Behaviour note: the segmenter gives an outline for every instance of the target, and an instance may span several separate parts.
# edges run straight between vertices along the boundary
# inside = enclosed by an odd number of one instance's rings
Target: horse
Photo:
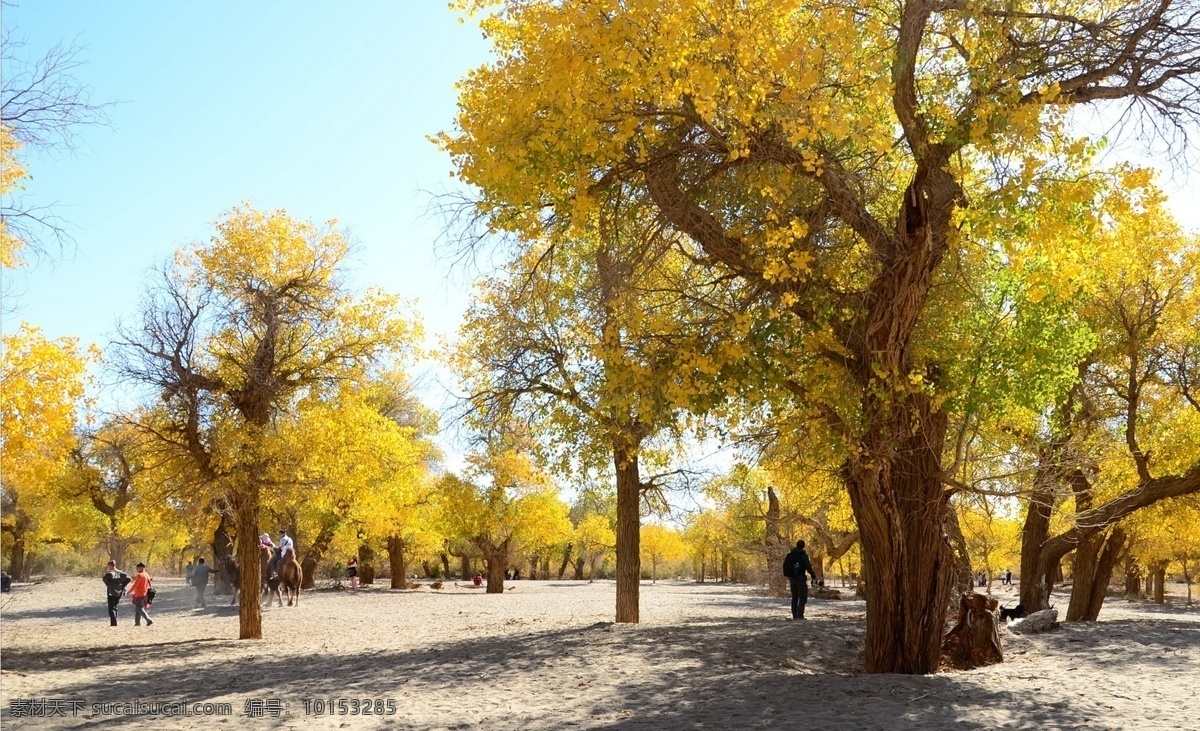
[[[221,562],[218,570],[225,579],[229,582],[233,589],[233,596],[230,603],[231,606],[237,603],[240,595],[240,573],[237,558],[233,556],[226,556]],[[266,546],[260,546],[260,584],[261,594],[269,601],[269,593],[273,590],[278,596],[278,580],[269,579],[268,567],[271,556],[271,549]]]
[[[276,584],[274,592],[282,607],[279,587],[282,586],[287,595],[287,602],[288,606],[298,605],[298,601],[303,577],[303,570],[294,550],[289,553],[287,558],[281,558],[276,569]]]

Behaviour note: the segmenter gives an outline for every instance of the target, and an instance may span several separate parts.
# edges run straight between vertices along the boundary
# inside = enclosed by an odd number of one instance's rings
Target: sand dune
[[[472,588],[306,592],[299,608],[273,608],[264,613],[265,641],[237,641],[236,609],[213,597],[207,611],[192,611],[190,591],[178,580],[162,580],[152,628],[133,627],[131,606],[123,603],[120,627],[108,627],[100,580],[63,579],[32,586],[19,585],[3,601],[0,629],[0,717],[6,729],[129,727],[150,723],[155,729],[380,728],[461,729],[681,729],[685,728],[958,729],[1200,729],[1200,610],[1109,602],[1097,624],[1066,624],[1057,632],[1026,637],[1004,633],[1007,663],[979,670],[926,677],[857,675],[863,639],[863,605],[860,601],[812,602],[807,623],[786,622],[786,600],[765,598],[749,587],[671,582],[643,585],[642,625],[612,625],[613,583],[515,582],[511,592],[491,596]],[[93,713],[93,703],[229,703],[230,716],[124,716]],[[82,700],[80,716],[14,717],[27,699]],[[366,700],[385,715],[350,715],[355,699],[360,713]],[[338,699],[346,699],[346,715],[337,714]]]

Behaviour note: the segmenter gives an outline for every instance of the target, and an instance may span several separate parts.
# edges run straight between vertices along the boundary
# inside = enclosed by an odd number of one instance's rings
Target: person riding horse
[[[281,536],[278,548],[274,553],[269,564],[269,575],[272,580],[277,579],[277,571],[280,561],[285,559],[289,553],[295,554],[295,550],[293,541],[286,530],[281,530]]]

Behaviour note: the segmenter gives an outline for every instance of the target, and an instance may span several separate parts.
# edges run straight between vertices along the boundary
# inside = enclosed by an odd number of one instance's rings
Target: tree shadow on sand
[[[450,707],[516,674],[539,678],[536,691],[550,707],[569,708],[576,726],[611,729],[787,727],[845,729],[948,727],[983,730],[995,727],[995,715],[984,720],[973,717],[978,708],[998,709],[1009,728],[1104,728],[1101,688],[1094,696],[1065,698],[1051,677],[1034,692],[984,688],[967,673],[932,676],[868,676],[855,673],[864,636],[862,622],[816,613],[808,622],[794,622],[756,617],[719,617],[667,625],[615,625],[604,622],[582,627],[460,639],[434,646],[353,654],[299,653],[222,662],[220,654],[236,644],[228,641],[182,648],[176,643],[140,646],[140,667],[108,665],[106,673],[55,691],[56,696],[92,700],[112,697],[115,688],[123,699],[149,699],[162,690],[163,680],[143,671],[147,664],[178,662],[181,651],[196,655],[168,702],[205,702],[233,694],[282,698],[297,715],[304,697],[403,697],[393,727],[456,727]],[[1149,647],[1163,657],[1150,660],[1167,673],[1189,672],[1182,657],[1169,651],[1200,647],[1200,628],[1195,623],[1157,621],[1123,626],[1118,622],[1065,626],[1060,637],[1027,640],[1032,649],[1043,652],[1079,643],[1068,651],[1081,670],[1117,662],[1135,653],[1144,661]],[[556,729],[565,725],[549,710],[515,721],[498,709],[482,721],[485,727]],[[32,654],[5,654],[5,668],[22,669],[46,660]],[[1015,670],[1003,665],[975,672],[1002,676]],[[80,718],[77,727],[86,728],[113,720]],[[1120,638],[1136,632],[1139,644],[1130,645]]]

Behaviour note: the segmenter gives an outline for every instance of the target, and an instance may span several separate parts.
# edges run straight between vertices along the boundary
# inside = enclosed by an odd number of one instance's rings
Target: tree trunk
[[[460,558],[461,562],[461,579],[465,581],[471,581],[473,578],[471,571],[471,562],[469,557],[464,550]],[[443,553],[443,561],[445,568],[445,574],[448,578],[450,575],[448,557]]]
[[[879,403],[867,421],[880,424],[864,435],[862,455],[848,462],[844,474],[860,533],[864,570],[871,580],[865,585],[867,630],[864,670],[869,673],[927,674],[937,672],[954,572],[954,553],[945,535],[950,507],[940,477],[946,420],[944,414],[934,412],[925,394],[912,394],[905,405]]]
[[[26,535],[25,531],[19,529],[17,532],[13,533],[14,537],[10,547],[10,551],[9,572],[14,581],[21,581],[25,580],[25,573],[27,569],[26,552]]]
[[[973,575],[968,547],[960,525],[957,510],[952,507],[947,513],[947,534],[953,547],[955,556],[953,587],[952,593],[960,595],[973,592]]]
[[[250,484],[242,486],[235,497],[237,528],[237,551],[241,600],[239,604],[239,639],[262,639],[262,609],[260,599],[261,577],[259,531],[260,488],[256,480],[251,477]]]
[[[1114,527],[1108,535],[1096,534],[1080,542],[1075,554],[1072,591],[1065,621],[1096,621],[1104,600],[1113,570],[1124,548],[1126,533],[1119,527]]]
[[[766,525],[766,535],[764,543],[767,568],[768,587],[773,595],[781,597],[790,596],[789,580],[782,573],[783,560],[789,549],[788,543],[781,530],[780,520],[781,512],[779,499],[773,487],[768,486],[767,491],[768,507],[765,519]]]
[[[508,553],[510,543],[507,539],[497,547],[489,544],[479,544],[487,563],[487,580],[486,593],[504,593],[504,582],[509,558]]]
[[[541,574],[542,580],[548,580],[550,577],[550,559],[548,555],[543,555],[542,560]]]
[[[568,543],[565,549],[560,567],[558,571],[557,578],[558,580],[562,580],[567,566],[571,563],[571,557],[573,548],[572,544]]]
[[[365,543],[360,545],[359,550],[359,562],[358,573],[360,584],[365,585],[372,585],[375,577],[375,572],[373,564],[375,553],[371,547]]]
[[[1165,604],[1165,564],[1160,562],[1156,567],[1153,573],[1153,580],[1154,584],[1153,593],[1153,602],[1160,604]]]
[[[214,595],[229,595],[233,594],[233,588],[223,571],[219,570],[224,564],[225,558],[232,556],[232,540],[229,534],[230,524],[228,513],[223,511],[212,541],[211,546],[213,552],[214,590]]]
[[[1030,502],[1022,532],[1020,576],[1020,601],[1030,613],[1047,609],[1053,578],[1049,565],[1041,560],[1043,548],[1049,537],[1050,520],[1054,505],[1057,471],[1048,462],[1049,458],[1044,450],[1035,476]]]
[[[404,541],[399,535],[393,535],[388,537],[387,548],[389,558],[391,578],[390,589],[405,589],[407,585],[407,572]]]
[[[639,623],[640,565],[640,493],[639,458],[635,447],[631,449],[615,443],[614,448],[614,461],[617,479],[616,572],[616,623]]]
[[[1124,563],[1125,587],[1125,593],[1127,597],[1138,598],[1141,592],[1141,570],[1140,566],[1134,557],[1132,551],[1127,547]]]
[[[582,581],[584,578],[584,570],[586,563],[586,557],[581,553],[576,558],[573,567],[574,572],[573,579],[577,581]]]

